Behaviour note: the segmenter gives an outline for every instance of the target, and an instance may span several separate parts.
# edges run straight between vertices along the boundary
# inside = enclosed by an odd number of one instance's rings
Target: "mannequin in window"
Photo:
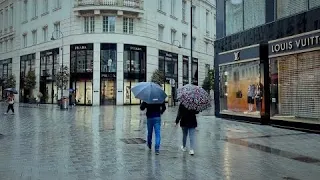
[[[253,84],[249,85],[248,90],[248,96],[247,94],[248,98],[247,98],[248,100],[248,109],[250,113],[251,111],[252,113],[254,104],[255,90],[255,86],[256,85]]]
[[[258,84],[256,89],[255,92],[256,109],[256,111],[260,112],[261,110],[262,93],[262,89],[261,85]]]
[[[108,64],[108,72],[112,72],[111,71],[113,60],[111,59],[109,59],[108,62],[107,66]]]

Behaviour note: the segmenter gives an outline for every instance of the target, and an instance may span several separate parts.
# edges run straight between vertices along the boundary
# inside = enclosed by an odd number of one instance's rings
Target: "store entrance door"
[[[114,78],[102,78],[101,81],[101,94],[100,101],[101,105],[115,105],[116,103],[116,79]]]
[[[72,84],[72,89],[75,89],[76,95],[75,100],[77,105],[92,105],[92,80],[82,79],[78,79],[80,80],[73,81]]]

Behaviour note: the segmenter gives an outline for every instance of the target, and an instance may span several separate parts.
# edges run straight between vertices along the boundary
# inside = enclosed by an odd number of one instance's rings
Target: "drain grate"
[[[298,180],[300,179],[289,177],[283,177],[284,180]]]
[[[125,139],[119,139],[122,141],[127,144],[145,144],[146,142],[147,141],[141,138],[127,138]]]

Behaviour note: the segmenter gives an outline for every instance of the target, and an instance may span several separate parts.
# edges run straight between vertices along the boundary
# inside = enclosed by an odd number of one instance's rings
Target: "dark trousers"
[[[14,114],[14,108],[13,104],[9,104],[7,110],[7,114],[11,109]]]

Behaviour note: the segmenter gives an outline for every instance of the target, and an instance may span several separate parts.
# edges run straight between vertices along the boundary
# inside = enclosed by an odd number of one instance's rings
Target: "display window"
[[[124,85],[124,104],[140,104],[140,100],[136,98],[135,97],[131,90],[131,88],[135,86],[135,85],[139,83],[139,80],[125,80]]]
[[[319,51],[315,51],[298,54],[271,58],[269,63],[271,84],[270,85],[270,92],[271,100],[270,104],[271,118],[275,120],[298,121],[312,123],[320,123],[320,98],[319,94],[320,90],[320,55]]]
[[[111,104],[115,104],[116,102],[116,79],[107,78],[103,78],[101,81],[101,104],[104,105]]]
[[[263,82],[260,80],[264,77],[260,75],[262,75],[263,67],[260,63],[260,61],[252,61],[248,62],[239,62],[231,64],[220,65],[219,69],[220,75],[220,113],[235,115],[256,116],[260,117],[260,116],[264,111],[264,101]]]
[[[198,60],[197,58],[193,58],[191,66],[192,78],[192,84],[197,85],[198,85]]]
[[[92,81],[90,80],[79,80],[73,83],[73,84],[75,88],[75,92],[76,94],[75,96],[76,104],[83,105],[92,105]]]
[[[4,99],[6,96],[6,95],[3,90],[3,85],[5,84],[3,84],[12,73],[12,59],[10,58],[11,59],[1,60],[0,61],[0,100]]]

